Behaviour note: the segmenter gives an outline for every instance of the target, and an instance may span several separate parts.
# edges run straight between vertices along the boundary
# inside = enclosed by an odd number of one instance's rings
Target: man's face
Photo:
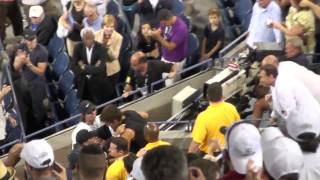
[[[97,18],[95,9],[91,7],[86,7],[85,6],[84,11],[85,18],[86,16],[89,24],[90,24],[94,22]]]
[[[271,0],[258,0],[258,3],[260,7],[265,8],[267,7]]]
[[[160,23],[166,26],[172,26],[173,22],[172,24],[172,20],[162,20]]]
[[[92,47],[92,46],[94,42],[94,34],[90,32],[88,32],[84,34],[83,41],[87,48],[88,47]]]
[[[96,116],[96,110],[93,110],[92,112],[85,115],[85,121],[86,123],[91,125],[92,124],[94,123]]]
[[[275,79],[274,78],[272,75],[268,76],[267,75],[265,71],[264,70],[260,70],[259,74],[260,82],[261,85],[268,87],[274,84]]]
[[[109,156],[116,158],[120,157],[121,155],[119,151],[117,149],[117,145],[116,145],[112,143],[110,143],[109,150]]]
[[[139,73],[143,72],[144,68],[143,64],[141,63],[140,62],[138,58],[139,57],[132,57],[131,62],[131,66],[133,70]]]
[[[41,23],[43,19],[41,16],[39,17],[32,17],[30,18],[32,23],[32,24],[36,24],[37,25]]]
[[[27,45],[28,49],[34,49],[37,45],[37,41],[35,37],[33,40],[27,40],[25,41]]]
[[[113,120],[112,122],[107,124],[109,126],[115,131],[117,130],[117,129],[121,124],[122,123],[118,120]]]
[[[300,53],[300,52],[299,48],[295,47],[294,45],[290,43],[286,43],[285,48],[286,57],[289,58],[290,58],[294,57]]]

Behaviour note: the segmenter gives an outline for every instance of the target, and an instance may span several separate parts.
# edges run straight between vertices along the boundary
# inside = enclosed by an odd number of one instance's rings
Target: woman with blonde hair
[[[107,74],[106,74],[112,82],[114,86],[115,86],[119,79],[120,66],[119,59],[120,50],[122,43],[123,37],[115,30],[117,25],[117,23],[115,17],[111,15],[105,15],[103,19],[103,26],[101,30],[95,33],[95,40],[100,43],[104,45],[106,49],[106,62],[107,60],[106,66],[107,66],[106,70]]]
[[[299,4],[301,0],[290,0],[291,8],[290,6],[289,12],[286,18],[285,24],[281,24],[280,22],[272,22],[272,27],[278,29],[284,33],[286,37],[286,39],[291,37],[289,36],[298,36],[302,38],[304,43],[304,47],[303,51],[306,53],[312,53],[314,52],[315,44],[316,44],[315,37],[315,18],[313,13],[310,9],[306,7],[304,8],[299,5]]]

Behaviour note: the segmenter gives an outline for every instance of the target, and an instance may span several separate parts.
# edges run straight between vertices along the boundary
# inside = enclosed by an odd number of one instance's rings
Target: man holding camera
[[[46,49],[42,44],[38,44],[35,32],[31,30],[27,29],[24,34],[25,42],[20,45],[17,49],[14,60],[13,66],[15,71],[18,71],[21,75],[21,86],[22,96],[21,96],[24,109],[25,107],[26,112],[31,112],[33,115],[32,121],[32,126],[27,126],[27,123],[24,123],[24,127],[26,127],[27,133],[31,133],[43,128],[45,125],[45,119],[46,115],[45,110],[43,104],[43,100],[47,97],[45,89],[45,81],[44,74],[46,70],[48,63],[48,53]],[[28,123],[31,125],[31,122]]]

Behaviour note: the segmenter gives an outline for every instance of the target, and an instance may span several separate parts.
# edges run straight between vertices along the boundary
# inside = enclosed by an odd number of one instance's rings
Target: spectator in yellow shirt
[[[214,83],[209,86],[207,92],[207,96],[209,103],[209,105],[206,110],[200,113],[197,118],[194,125],[192,133],[192,141],[189,147],[188,153],[200,153],[198,152],[208,153],[208,145],[211,140],[214,139],[218,141],[220,147],[224,147],[225,142],[224,139],[224,135],[220,132],[220,128],[225,126],[227,127],[231,125],[237,121],[241,119],[235,107],[231,104],[223,101],[222,86],[218,83]]]
[[[156,147],[164,145],[170,145],[170,143],[163,141],[159,139],[159,129],[157,125],[153,123],[148,123],[144,128],[144,136],[146,140],[148,143],[144,148],[140,149],[138,153],[137,154],[138,157],[144,156],[145,153],[150,150]]]
[[[128,141],[125,139],[121,137],[113,137],[112,139],[111,137],[109,148],[109,156],[110,156],[117,159],[111,164],[107,170],[105,177],[108,180],[126,180],[128,174],[125,167],[123,159],[127,156],[128,156],[129,150],[128,145]]]

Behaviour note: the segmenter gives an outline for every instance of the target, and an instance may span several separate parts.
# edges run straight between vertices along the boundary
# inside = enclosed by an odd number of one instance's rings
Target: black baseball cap
[[[24,32],[24,39],[29,40],[27,41],[31,41],[35,39],[36,37],[36,32],[30,29],[26,29]]]
[[[76,136],[76,140],[77,144],[82,144],[89,140],[90,139],[94,137],[97,137],[97,135],[96,131],[88,131],[87,129],[83,129],[79,131]]]
[[[96,106],[91,102],[87,100],[85,100],[81,102],[79,106],[79,110],[81,114],[89,114],[96,109]]]

